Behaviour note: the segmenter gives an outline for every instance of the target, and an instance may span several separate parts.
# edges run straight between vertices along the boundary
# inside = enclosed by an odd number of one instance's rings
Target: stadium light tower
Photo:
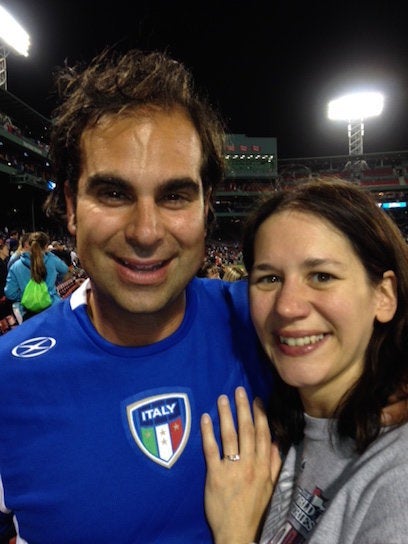
[[[343,97],[330,101],[328,105],[328,118],[332,120],[341,120],[349,122],[348,123],[349,156],[363,155],[364,118],[380,115],[383,109],[384,99],[382,94],[378,92],[361,92],[343,96]]]
[[[6,59],[10,51],[7,47],[11,47],[16,52],[24,56],[28,56],[28,52],[30,45],[30,36],[20,24],[16,20],[4,7],[0,5],[0,88],[7,90],[7,68]]]

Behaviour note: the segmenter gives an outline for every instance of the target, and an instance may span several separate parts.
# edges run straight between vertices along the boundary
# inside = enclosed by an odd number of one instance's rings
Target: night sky
[[[378,90],[385,94],[385,108],[381,117],[366,120],[364,152],[408,150],[408,27],[406,17],[390,2],[339,2],[223,1],[184,2],[176,0],[124,1],[114,0],[105,6],[96,1],[32,0],[0,1],[1,5],[9,9],[30,34],[32,46],[28,59],[12,53],[7,57],[8,77],[8,90],[44,115],[49,116],[54,105],[52,93],[52,72],[67,60],[68,64],[89,59],[105,47],[114,45],[122,50],[133,47],[166,50],[191,69],[198,83],[208,94],[225,119],[229,132],[261,137],[277,137],[279,158],[348,154],[346,123],[329,121],[325,116],[328,101],[352,90]]]

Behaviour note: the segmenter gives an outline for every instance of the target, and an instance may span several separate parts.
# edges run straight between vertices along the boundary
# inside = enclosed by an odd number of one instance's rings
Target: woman
[[[408,527],[405,506],[408,499],[408,423],[382,426],[382,412],[389,398],[407,382],[408,356],[408,249],[399,229],[379,207],[370,194],[350,183],[337,180],[317,180],[277,193],[259,207],[247,223],[243,242],[244,263],[248,271],[252,318],[263,347],[273,364],[276,375],[274,393],[269,413],[271,429],[281,448],[284,459],[260,539],[261,544],[317,543],[344,544],[402,543],[407,541]],[[208,467],[206,510],[217,543],[247,544],[255,538],[268,501],[257,466],[261,450],[269,456],[264,429],[265,417],[257,413],[253,424],[242,390],[237,398],[239,433],[238,437],[225,399],[219,404],[224,452],[239,453],[240,461],[232,462],[236,456],[220,459],[208,414],[203,416],[202,426],[204,450]],[[271,475],[262,467],[264,481],[270,489]],[[232,489],[238,490],[238,504]],[[247,509],[251,512],[250,518],[244,516]]]
[[[14,302],[20,302],[22,298],[25,288],[31,277],[38,283],[44,280],[46,282],[51,299],[52,305],[60,300],[56,287],[57,284],[67,277],[69,268],[62,260],[47,249],[50,241],[48,236],[45,232],[38,231],[30,234],[29,241],[29,251],[22,252],[20,257],[10,268],[7,275],[5,290],[5,294],[8,299]],[[35,313],[21,308],[24,321]]]
[[[4,319],[7,316],[12,314],[12,306],[10,301],[5,298],[4,291],[7,275],[7,266],[9,259],[9,248],[6,242],[5,238],[0,235],[0,320]]]

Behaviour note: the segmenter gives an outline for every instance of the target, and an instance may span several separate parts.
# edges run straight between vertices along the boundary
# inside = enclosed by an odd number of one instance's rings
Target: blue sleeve
[[[60,283],[65,277],[69,270],[69,268],[67,264],[59,257],[51,253],[53,259],[53,263],[55,267],[55,269],[57,273],[56,283]]]
[[[21,300],[22,294],[16,275],[14,271],[14,265],[9,270],[7,275],[5,288],[4,289],[5,296],[12,301],[17,301]]]

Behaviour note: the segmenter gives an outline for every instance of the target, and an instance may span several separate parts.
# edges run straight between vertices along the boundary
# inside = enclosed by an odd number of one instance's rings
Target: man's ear
[[[67,216],[67,228],[71,235],[76,236],[76,217],[75,212],[76,204],[75,199],[68,181],[65,181],[64,186],[64,193],[66,206]]]
[[[383,278],[377,287],[377,306],[376,317],[379,322],[384,323],[391,321],[394,316],[397,309],[398,302],[397,289],[397,279],[394,272],[390,270],[383,273]]]

